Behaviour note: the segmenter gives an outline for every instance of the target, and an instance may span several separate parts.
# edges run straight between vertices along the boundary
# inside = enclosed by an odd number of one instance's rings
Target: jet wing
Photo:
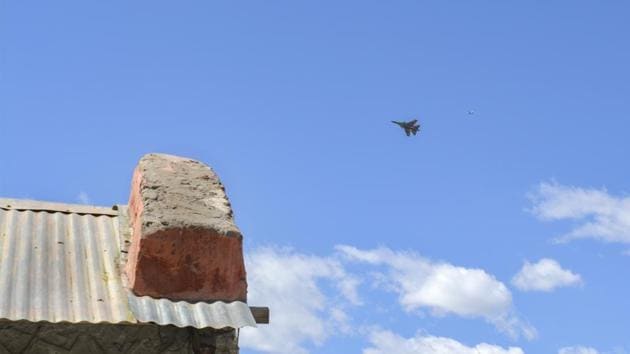
[[[411,131],[412,130],[406,127],[404,129],[407,136],[410,136]],[[415,133],[414,134],[415,136]]]

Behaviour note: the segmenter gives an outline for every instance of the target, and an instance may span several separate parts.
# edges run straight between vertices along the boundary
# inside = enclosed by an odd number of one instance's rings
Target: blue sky
[[[246,241],[251,301],[272,307],[272,324],[256,332],[243,331],[242,353],[386,353],[395,347],[399,352],[454,353],[624,353],[630,350],[630,288],[625,270],[630,264],[630,204],[627,160],[630,107],[629,5],[621,1],[530,1],[526,2],[460,1],[234,2],[24,2],[0,2],[0,143],[0,196],[108,205],[127,201],[131,171],[143,153],[162,152],[197,158],[211,165],[222,177]],[[420,119],[423,132],[409,139],[390,120]]]

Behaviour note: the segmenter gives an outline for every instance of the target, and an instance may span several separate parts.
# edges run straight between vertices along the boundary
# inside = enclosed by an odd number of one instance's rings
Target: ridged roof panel
[[[255,326],[255,322],[247,304],[240,302],[189,303],[135,296],[125,288],[120,269],[124,254],[120,251],[125,237],[121,234],[120,222],[125,220],[109,208],[87,208],[73,209],[73,205],[62,205],[61,211],[49,208],[47,202],[38,208],[36,202],[28,201],[30,209],[17,205],[19,201],[12,200],[10,205],[0,200],[0,318],[12,320],[46,321],[50,322],[131,323],[151,322],[163,325],[170,324],[180,327],[192,326],[199,328],[209,327],[213,328]],[[106,209],[107,215],[97,213]],[[81,210],[77,214],[72,210]]]

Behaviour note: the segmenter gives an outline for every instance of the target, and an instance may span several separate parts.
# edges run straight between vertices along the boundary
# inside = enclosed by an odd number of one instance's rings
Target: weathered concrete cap
[[[133,234],[126,267],[128,285],[136,295],[191,301],[235,300],[246,301],[247,285],[242,249],[242,236],[234,221],[231,207],[219,178],[207,165],[192,159],[163,154],[148,154],[141,159],[134,172],[129,203],[129,215]]]

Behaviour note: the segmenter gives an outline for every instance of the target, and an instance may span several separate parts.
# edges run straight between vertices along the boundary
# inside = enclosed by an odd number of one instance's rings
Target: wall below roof
[[[162,326],[151,324],[136,325],[104,324],[81,324],[17,321],[0,321],[0,353],[21,353],[56,354],[60,353],[93,354],[119,353],[140,354],[156,353],[181,354],[238,354],[238,348],[235,330],[231,329],[216,330],[212,329],[179,328],[174,326]]]

